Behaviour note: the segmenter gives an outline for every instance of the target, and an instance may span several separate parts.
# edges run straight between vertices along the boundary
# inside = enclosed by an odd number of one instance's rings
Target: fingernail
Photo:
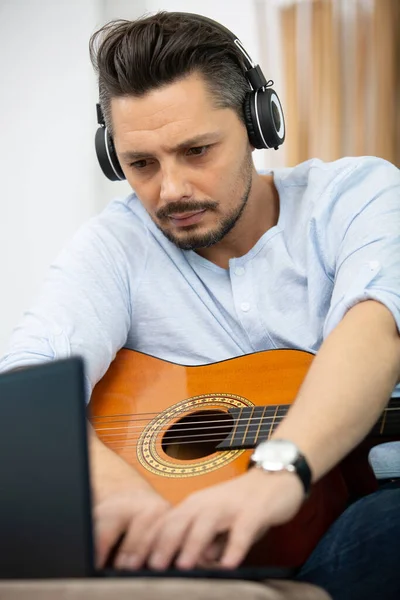
[[[139,567],[140,565],[140,560],[138,556],[133,554],[129,556],[128,559],[129,565],[128,563],[128,568],[135,569]]]
[[[116,563],[116,567],[120,569],[123,569],[128,568],[129,562],[129,555],[125,553],[119,555],[117,560]]]
[[[186,557],[179,557],[176,561],[176,566],[181,569],[188,569],[193,568],[192,560],[190,558]]]
[[[150,557],[149,564],[153,569],[162,569],[164,566],[164,562],[162,554],[156,553]]]

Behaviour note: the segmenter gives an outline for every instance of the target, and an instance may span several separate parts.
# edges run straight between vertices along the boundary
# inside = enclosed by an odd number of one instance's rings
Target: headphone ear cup
[[[96,154],[101,168],[105,176],[112,181],[125,180],[125,176],[120,165],[111,136],[109,134],[107,128],[103,126],[98,128],[95,137],[95,144]]]
[[[250,142],[254,148],[260,149],[267,148],[273,148],[277,149],[283,142],[285,138],[285,124],[283,112],[279,99],[276,93],[273,89],[266,89],[247,93],[245,99],[243,107],[246,125]]]
[[[283,142],[285,138],[285,124],[282,106],[276,92],[270,88],[269,89],[261,90],[255,93],[255,101],[257,108],[258,119],[261,129],[261,136],[266,145],[264,147],[277,149]]]
[[[245,123],[250,143],[254,148],[259,149],[266,148],[259,134],[254,106],[255,98],[255,92],[248,92],[245,97],[243,108]]]

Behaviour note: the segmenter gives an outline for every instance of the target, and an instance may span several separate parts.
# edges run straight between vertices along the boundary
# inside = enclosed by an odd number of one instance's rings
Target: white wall
[[[57,3],[51,0],[13,1],[0,3],[0,61],[1,83],[0,106],[1,139],[0,152],[0,352],[23,309],[28,306],[49,262],[81,222],[94,212],[95,206],[93,187],[95,164],[92,157],[93,115],[95,92],[87,56],[87,39],[96,20],[95,1]]]
[[[222,22],[240,38],[255,61],[260,59],[256,32],[256,17],[253,3],[248,0],[245,11],[243,0],[202,0],[170,0],[163,2],[150,0],[0,0],[0,67],[1,79],[0,112],[1,137],[0,152],[0,356],[5,350],[9,336],[24,310],[28,308],[39,288],[49,263],[81,224],[98,211],[115,195],[124,195],[130,191],[127,183],[111,183],[104,178],[96,162],[93,143],[96,126],[95,103],[97,99],[96,83],[88,55],[88,39],[100,25],[113,18],[135,18],[145,13],[163,9],[198,12]],[[257,166],[263,165],[265,153],[259,152],[256,161]]]
[[[112,193],[108,188],[95,159],[94,148],[94,134],[97,126],[95,108],[97,93],[95,78],[89,59],[88,42],[90,35],[107,20],[108,3],[97,0],[1,0],[0,5],[0,67],[1,79],[0,112],[1,137],[0,152],[0,356],[4,351],[11,331],[37,292],[49,264],[80,225],[101,208]]]

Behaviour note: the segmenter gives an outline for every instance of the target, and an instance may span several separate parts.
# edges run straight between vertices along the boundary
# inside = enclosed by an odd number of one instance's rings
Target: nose
[[[171,203],[191,198],[192,194],[192,187],[186,176],[184,167],[176,164],[163,165],[161,172],[160,199],[162,203]]]

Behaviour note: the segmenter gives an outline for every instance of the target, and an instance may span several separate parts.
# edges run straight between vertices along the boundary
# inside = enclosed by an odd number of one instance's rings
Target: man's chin
[[[167,238],[167,239],[179,248],[183,250],[194,250],[211,246],[215,244],[220,240],[217,232],[195,233],[196,226],[185,227],[186,231],[179,234],[176,234],[170,231],[161,230]],[[192,234],[190,230],[194,231]]]

